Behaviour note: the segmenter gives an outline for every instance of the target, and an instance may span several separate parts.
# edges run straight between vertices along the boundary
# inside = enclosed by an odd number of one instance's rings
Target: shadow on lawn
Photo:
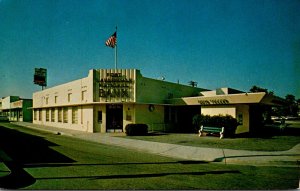
[[[216,174],[214,175],[223,174],[232,174],[241,173],[240,171],[236,170],[218,170],[220,171],[216,171],[196,172],[173,172],[159,173],[139,174],[131,174],[117,175],[113,175],[93,176],[86,176],[74,177],[76,176],[70,177],[51,177],[37,178],[38,180],[51,179],[76,179],[80,178],[87,179],[119,179],[138,178],[144,178],[161,177],[171,175],[193,175],[198,176],[210,174]]]
[[[123,163],[100,163],[94,164],[96,163],[85,164],[75,163],[77,164],[72,163],[68,163],[42,164],[26,164],[22,167],[27,168],[31,168],[50,167],[56,167],[75,166],[112,166],[127,165],[125,166],[132,165],[159,165],[178,164],[186,165],[201,164],[208,164],[211,162],[203,161],[197,161],[185,160],[185,161],[159,162],[135,162],[127,163],[129,162]]]
[[[300,136],[300,128],[291,127],[289,124],[285,129],[280,129],[280,127],[275,125],[268,125],[258,128],[250,133],[243,133],[235,135],[234,138],[262,138],[269,139],[275,136]]]
[[[50,148],[50,146],[59,146],[55,144],[46,140],[42,137],[26,134],[16,130],[5,128],[0,125],[0,150],[3,150],[7,156],[0,156],[0,160],[2,160],[6,166],[10,169],[11,173],[8,175],[0,178],[0,188],[13,189],[23,188],[32,184],[35,182],[35,178],[33,177],[23,169],[25,164],[35,164],[58,163],[71,163],[75,161]]]
[[[271,156],[273,157],[282,156],[280,157],[287,156],[300,156],[300,154],[260,154],[262,155],[256,154],[258,155],[247,155],[233,156],[229,156],[217,158],[212,162],[222,162],[224,160],[232,158],[244,158],[259,157],[267,157]],[[295,164],[298,164],[298,161],[295,161]]]

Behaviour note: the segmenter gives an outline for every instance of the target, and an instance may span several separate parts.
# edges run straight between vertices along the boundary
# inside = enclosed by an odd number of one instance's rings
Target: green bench
[[[205,131],[205,133],[216,134],[216,133],[220,134],[220,138],[221,140],[224,136],[224,127],[212,127],[204,126],[202,125],[199,131],[199,138]]]

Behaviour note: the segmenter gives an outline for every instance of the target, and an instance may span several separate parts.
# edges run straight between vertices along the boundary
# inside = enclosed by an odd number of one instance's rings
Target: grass
[[[285,133],[280,134],[276,132],[267,133],[271,131],[268,131],[260,137],[243,137],[229,138],[219,139],[219,137],[213,136],[205,136],[199,137],[198,134],[178,134],[172,133],[168,134],[156,133],[151,133],[147,136],[125,136],[115,135],[126,138],[143,140],[148,141],[176,144],[189,146],[204,147],[212,148],[235,149],[239,150],[260,151],[283,151],[288,150],[292,148],[296,145],[300,143],[300,139],[299,132],[300,128],[291,128],[287,129]]]
[[[298,169],[294,168],[266,167],[243,166],[229,165],[203,164],[181,164],[178,162],[160,162],[135,164],[117,165],[119,164],[92,166],[85,166],[69,167],[64,169],[69,175],[62,175],[59,168],[29,169],[25,169],[30,173],[37,176],[37,182],[25,189],[52,189],[56,190],[67,189],[83,189],[87,190],[91,189],[104,190],[168,190],[190,190],[194,189],[201,190],[255,190],[262,189],[266,190],[281,189],[293,189],[298,188],[299,180],[298,173]],[[51,174],[58,174],[51,177],[49,176],[41,176],[41,171],[45,171]],[[136,159],[130,161],[145,161],[138,158]],[[101,163],[110,163],[105,160]],[[148,160],[153,162],[153,158]],[[78,172],[83,175],[78,176]],[[90,172],[86,172],[87,168]]]
[[[31,168],[26,170],[37,178],[37,183],[25,189],[76,189],[125,190],[190,190],[194,189],[201,190],[231,190],[235,189],[239,190],[262,189],[266,190],[273,189],[294,189],[298,187],[299,181],[299,168],[269,167],[261,167],[238,165],[232,165],[216,164],[193,161],[180,161],[173,159],[112,146],[108,145],[104,145],[88,142],[80,142],[68,138],[55,142],[61,146],[54,149],[57,151],[76,161],[74,164],[67,167]],[[77,153],[83,150],[92,157],[86,161]],[[67,144],[67,151],[62,147]],[[51,180],[55,180],[55,185]],[[63,175],[62,171],[67,173]],[[52,177],[48,181],[48,177]]]
[[[24,165],[23,169],[35,179],[35,183],[21,189],[40,190],[60,190],[64,189],[73,190],[87,190],[91,189],[104,190],[189,190],[195,189],[200,190],[257,190],[262,189],[266,190],[273,189],[293,189],[298,188],[299,182],[299,168],[250,166],[242,165],[230,165],[190,161],[179,161],[174,159],[109,145],[104,145],[92,142],[79,140],[75,138],[64,136],[59,136],[47,133],[41,133],[11,125],[9,126],[14,129],[17,128],[18,132],[2,129],[0,136],[0,142],[6,145],[5,147],[12,158],[16,159]],[[214,137],[202,137],[216,141],[224,141]],[[195,135],[189,135],[194,137],[200,139]]]

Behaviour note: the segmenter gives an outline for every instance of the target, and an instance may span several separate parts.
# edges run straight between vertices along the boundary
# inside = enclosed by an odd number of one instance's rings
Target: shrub
[[[138,136],[147,135],[148,131],[148,126],[145,124],[127,124],[125,128],[125,132],[127,136]]]
[[[200,114],[202,115],[197,115],[193,117],[193,124],[199,129],[201,125],[205,126],[218,127],[224,127],[225,129],[225,133],[224,131],[225,136],[229,137],[234,135],[237,127],[238,125],[238,123],[236,119],[229,115],[224,115],[226,116],[220,115],[212,116],[206,115]]]

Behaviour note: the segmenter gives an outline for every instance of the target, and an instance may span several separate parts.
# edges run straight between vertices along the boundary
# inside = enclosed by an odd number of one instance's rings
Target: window
[[[38,110],[34,109],[34,120],[37,120],[37,111]]]
[[[82,105],[80,110],[81,112],[81,124],[83,124],[83,118],[84,120],[83,116],[84,118],[83,113],[83,108]]]
[[[78,107],[72,107],[72,122],[73,124],[77,124],[78,122]]]
[[[237,120],[239,124],[239,125],[243,125],[243,114],[241,112],[239,115],[238,113],[238,117]]]
[[[177,122],[177,112],[175,108],[173,107],[166,106],[164,109],[164,119],[165,123]]]
[[[54,122],[55,120],[55,108],[52,108],[51,111],[51,122]]]
[[[102,111],[98,111],[98,123],[102,123]]]
[[[63,123],[68,123],[68,107],[64,107],[63,110]]]
[[[72,93],[68,93],[68,102],[71,102]]]
[[[62,108],[58,108],[58,122],[62,122]]]
[[[55,105],[57,102],[58,96],[55,96],[54,99]]]
[[[46,121],[49,121],[49,109],[46,109]]]
[[[23,113],[22,109],[18,111],[21,111],[19,113],[19,117],[22,118],[23,118]]]
[[[49,97],[46,97],[46,103],[47,105],[49,101]]]
[[[82,91],[82,96],[81,94],[82,100],[83,101],[87,100],[86,99],[86,92],[88,91],[84,90],[86,91]]]
[[[42,109],[39,109],[39,121],[42,121]]]

